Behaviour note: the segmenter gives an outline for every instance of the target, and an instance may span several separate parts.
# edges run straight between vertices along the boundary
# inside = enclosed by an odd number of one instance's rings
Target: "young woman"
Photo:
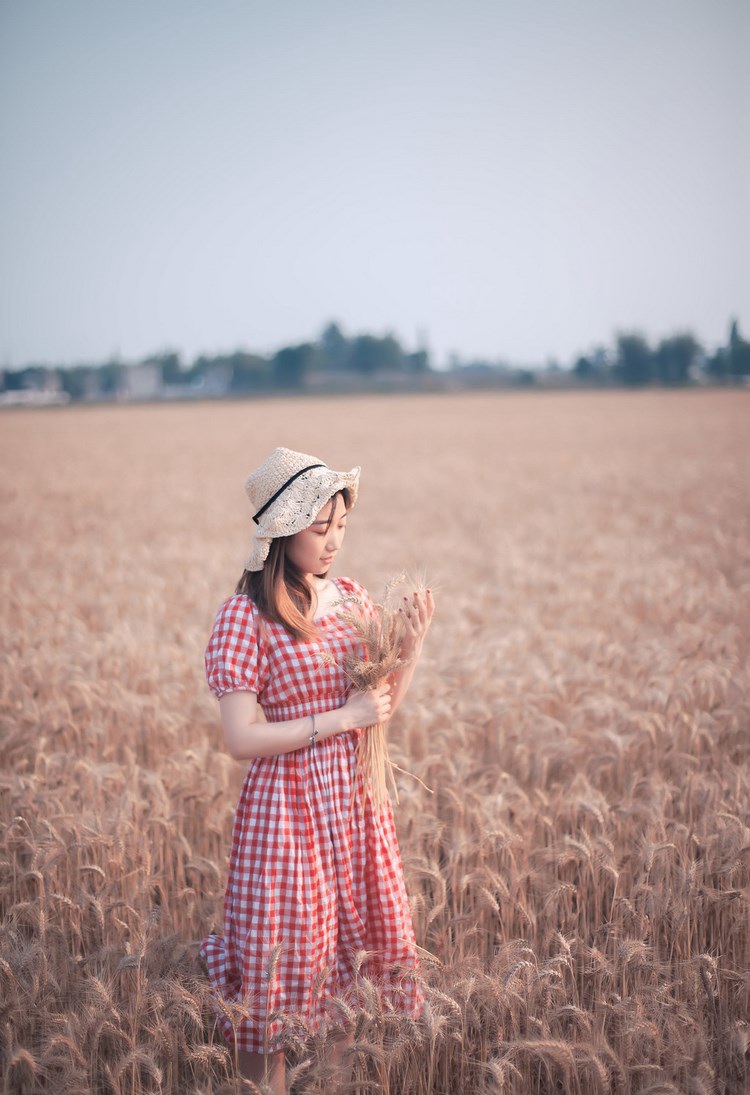
[[[344,540],[348,513],[357,500],[360,468],[338,473],[310,455],[278,447],[245,481],[256,525],[251,552],[235,594],[219,609],[205,655],[208,685],[218,698],[226,748],[236,760],[250,761],[235,818],[224,907],[224,936],[210,935],[201,946],[214,990],[227,1004],[240,1003],[243,1009],[218,1008],[224,1036],[237,1048],[242,1074],[256,1082],[264,1077],[273,1092],[285,1092],[283,1024],[296,1019],[307,1030],[337,1031],[340,1057],[349,1036],[336,1002],[355,987],[357,970],[377,981],[394,1007],[416,1015],[420,1006],[413,930],[390,803],[376,810],[369,797],[355,793],[356,745],[362,729],[390,718],[409,686],[435,606],[430,591],[405,599],[402,656],[412,659],[402,671],[371,691],[354,692],[343,669],[344,657],[361,639],[339,612],[356,606],[373,616],[375,609],[367,591],[355,579],[327,577]]]

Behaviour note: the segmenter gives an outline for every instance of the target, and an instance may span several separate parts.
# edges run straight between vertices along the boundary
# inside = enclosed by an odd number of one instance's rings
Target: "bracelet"
[[[319,732],[315,726],[315,715],[311,713],[312,725],[312,732],[309,737],[310,746],[315,749],[316,743],[316,738]]]

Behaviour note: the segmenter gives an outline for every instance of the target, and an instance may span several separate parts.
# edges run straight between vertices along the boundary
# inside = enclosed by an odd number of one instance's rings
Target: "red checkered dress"
[[[381,986],[385,1004],[416,1017],[422,1004],[415,973],[415,941],[390,802],[375,812],[369,797],[353,796],[356,746],[361,730],[352,730],[295,751],[251,760],[236,812],[224,906],[224,937],[211,933],[201,947],[218,1001],[217,1013],[226,1039],[244,1050],[264,1052],[280,1048],[287,1021],[314,1032],[326,1021],[337,1022],[347,1012],[336,1005],[356,991],[356,968]],[[283,626],[263,618],[247,595],[234,595],[219,610],[205,656],[207,680],[217,698],[237,689],[255,692],[269,722],[293,719],[343,706],[351,687],[342,667],[345,654],[361,641],[352,627],[332,612],[316,621],[323,637],[314,643],[296,642]],[[371,615],[376,611],[365,588],[350,578],[334,579],[342,597],[357,597]],[[325,664],[320,657],[323,649],[333,655],[337,664]],[[360,967],[364,950],[369,956]]]

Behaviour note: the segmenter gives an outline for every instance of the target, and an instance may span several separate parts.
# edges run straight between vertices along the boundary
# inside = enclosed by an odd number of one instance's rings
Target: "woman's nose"
[[[327,539],[326,548],[327,550],[332,551],[338,550],[343,539],[343,532],[341,531],[330,529]]]

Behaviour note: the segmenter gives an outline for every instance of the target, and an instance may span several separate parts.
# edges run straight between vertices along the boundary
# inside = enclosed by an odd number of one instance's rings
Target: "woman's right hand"
[[[387,681],[383,681],[380,685],[368,690],[355,692],[349,697],[344,706],[352,728],[367,727],[386,722],[391,712],[391,686]]]

